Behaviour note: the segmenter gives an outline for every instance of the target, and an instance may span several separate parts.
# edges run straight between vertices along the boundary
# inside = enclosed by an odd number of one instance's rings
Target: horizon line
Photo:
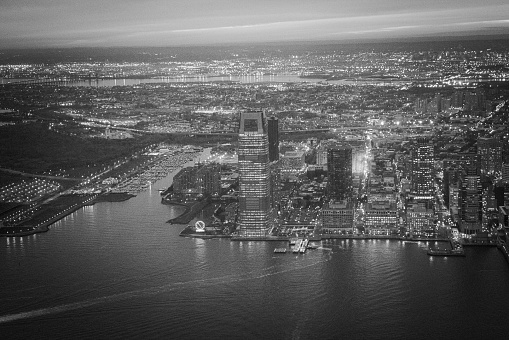
[[[460,34],[465,32],[458,32],[458,34],[440,35],[431,35],[400,37],[366,38],[349,38],[333,39],[281,40],[256,41],[252,42],[230,42],[200,43],[179,44],[157,45],[132,45],[110,46],[48,46],[1,47],[0,55],[4,54],[4,51],[15,50],[39,50],[62,49],[68,50],[71,49],[97,49],[150,48],[204,47],[223,47],[244,46],[248,45],[253,46],[283,44],[281,45],[304,44],[316,45],[325,44],[335,44],[354,45],[373,44],[396,43],[406,43],[460,41],[473,41],[486,40],[490,41],[499,40],[506,40],[509,44],[509,33],[496,33],[492,32],[484,34],[476,32],[478,34]]]

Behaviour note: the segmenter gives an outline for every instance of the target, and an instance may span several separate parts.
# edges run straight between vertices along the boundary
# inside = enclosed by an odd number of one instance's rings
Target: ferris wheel
[[[205,232],[205,224],[204,222],[200,220],[195,223],[195,228],[196,232]]]

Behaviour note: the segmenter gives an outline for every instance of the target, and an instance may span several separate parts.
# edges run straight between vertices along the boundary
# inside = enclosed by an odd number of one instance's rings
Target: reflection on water
[[[509,291],[499,288],[509,286],[509,267],[497,248],[468,248],[465,258],[437,258],[426,255],[427,244],[387,240],[332,240],[322,243],[322,248],[302,254],[273,254],[274,248],[289,247],[286,242],[232,242],[222,239],[203,240],[178,237],[179,232],[186,226],[166,224],[167,220],[182,212],[182,207],[162,205],[157,189],[171,185],[172,175],[152,185],[153,189],[124,202],[99,204],[79,210],[71,216],[52,225],[49,232],[24,238],[0,238],[0,269],[2,292],[0,296],[0,333],[10,338],[32,337],[35,328],[41,338],[110,338],[114,335],[132,338],[238,338],[241,329],[243,338],[339,338],[407,338],[409,329],[422,329],[422,324],[427,324],[426,338],[439,338],[453,329],[458,338],[501,338],[503,327],[499,327],[500,311],[505,310],[509,302]],[[443,318],[462,310],[479,310],[472,328],[472,318]],[[486,292],[495,292],[496,298],[468,299],[464,297],[487,297]]]
[[[196,261],[199,263],[204,263],[205,261],[205,240],[200,239],[197,238],[192,240],[195,242],[195,249]]]

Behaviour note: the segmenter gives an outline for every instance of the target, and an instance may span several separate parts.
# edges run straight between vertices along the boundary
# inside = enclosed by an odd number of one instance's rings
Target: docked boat
[[[303,240],[299,239],[298,239],[293,247],[293,253],[299,253]]]
[[[433,256],[465,256],[464,250],[462,249],[443,249],[429,248],[427,252],[428,255]]]
[[[300,253],[304,253],[306,252],[309,241],[310,240],[306,239],[302,241],[299,251]]]

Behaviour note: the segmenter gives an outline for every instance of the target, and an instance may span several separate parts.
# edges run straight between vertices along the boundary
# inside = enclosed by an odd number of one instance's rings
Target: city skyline
[[[0,85],[0,261],[3,293],[0,299],[0,334],[9,339],[44,338],[159,338],[335,339],[340,337],[366,339],[442,338],[445,333],[461,339],[503,339],[507,330],[500,326],[509,298],[509,270],[509,40],[352,44],[299,43],[168,48],[101,48],[1,50]],[[456,317],[458,310],[477,315],[473,318]]]
[[[236,1],[233,5],[223,0],[211,2],[198,0],[182,2],[154,0],[141,3],[126,0],[121,4],[99,2],[95,0],[79,1],[39,1],[27,0],[22,2],[8,1],[0,3],[0,28],[3,33],[0,43],[0,48],[139,46],[160,46],[299,41],[353,41],[434,37],[454,37],[491,35],[506,36],[509,25],[509,5],[501,0],[486,1],[481,5],[476,1],[462,1],[460,6],[457,0],[439,1],[407,1],[403,3],[393,0],[381,2],[372,0],[331,2],[323,0],[311,3],[295,3],[288,1],[266,2]]]

